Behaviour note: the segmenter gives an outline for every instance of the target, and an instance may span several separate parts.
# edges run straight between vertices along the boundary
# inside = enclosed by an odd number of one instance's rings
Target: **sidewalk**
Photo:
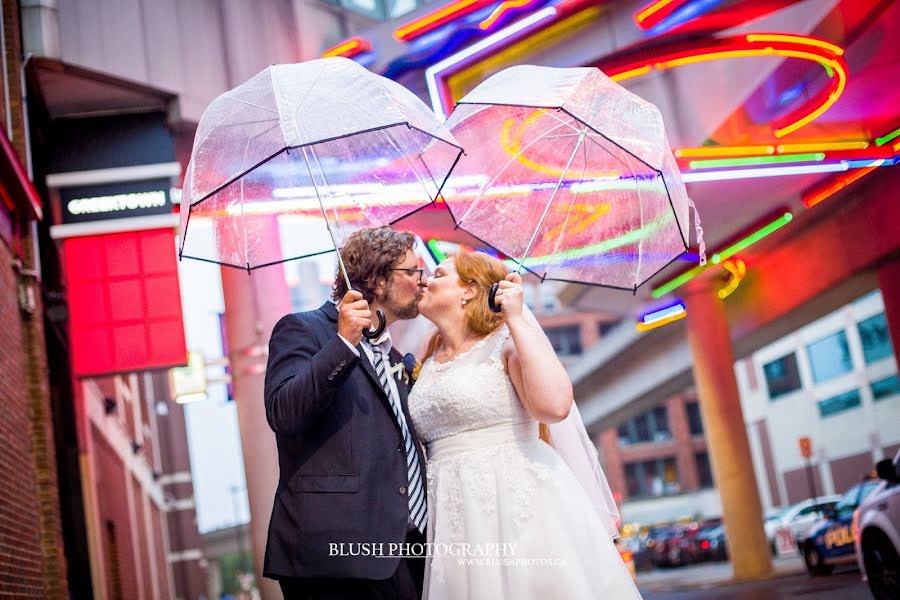
[[[637,585],[643,591],[663,591],[668,592],[711,589],[720,586],[734,583],[732,566],[730,562],[722,562],[667,569],[655,569],[649,572],[638,572],[637,577]],[[775,571],[772,579],[805,573],[804,561],[799,557],[773,558],[773,564]]]

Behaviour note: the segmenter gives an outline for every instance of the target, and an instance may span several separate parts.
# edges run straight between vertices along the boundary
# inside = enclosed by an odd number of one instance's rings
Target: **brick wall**
[[[0,243],[0,406],[2,413],[0,420],[0,598],[44,598],[44,592],[41,574],[40,529],[36,481],[31,444],[28,398],[26,391],[26,356],[22,349],[22,329],[15,292],[16,276],[9,266],[14,257],[5,244]]]
[[[0,423],[0,599],[31,598],[63,599],[68,596],[65,563],[60,522],[57,477],[47,374],[47,364],[39,283],[27,275],[21,279],[35,291],[37,306],[32,318],[23,318],[19,312],[16,293],[18,278],[11,266],[14,258],[22,259],[27,270],[34,262],[29,226],[20,215],[10,215],[8,220],[17,224],[10,246],[0,242],[0,407],[4,411]],[[9,112],[3,109],[0,121],[23,165],[25,161],[24,113],[21,98],[21,45],[17,2],[3,1],[2,6],[2,23],[6,52],[0,59],[4,61],[7,78],[2,81],[3,92],[9,99]],[[14,186],[16,182],[0,182],[4,186]]]

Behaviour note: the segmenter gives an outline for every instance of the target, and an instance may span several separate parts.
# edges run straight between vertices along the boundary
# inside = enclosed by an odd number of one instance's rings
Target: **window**
[[[872,363],[893,355],[893,350],[884,312],[860,322],[857,325],[863,348],[863,351],[866,363]]]
[[[695,453],[695,458],[698,474],[699,484],[701,488],[710,488],[714,487],[713,478],[708,453],[707,451]]]
[[[897,375],[895,375],[890,377],[871,383],[871,387],[873,399],[878,400],[897,394],[900,394],[900,380]]]
[[[424,0],[324,0],[326,3],[376,19],[380,20],[397,18],[410,12],[422,4],[424,4]]]
[[[637,416],[619,426],[617,433],[620,447],[635,443],[658,442],[671,440],[671,434],[668,422],[666,406],[659,406]]]
[[[654,441],[665,441],[671,439],[671,433],[669,429],[667,414],[667,410],[665,406],[658,406],[652,410],[653,426],[653,437]]]
[[[698,402],[690,402],[686,404],[686,409],[688,420],[690,433],[693,435],[703,435],[704,431],[700,409]]]
[[[600,322],[597,324],[597,328],[598,334],[601,338],[605,336],[613,329],[619,325],[622,321],[621,318],[620,320],[612,321]]]
[[[807,346],[807,351],[812,369],[813,378],[816,383],[827,381],[848,372],[852,371],[852,363],[845,331],[841,331],[817,341]]]
[[[859,390],[855,390],[832,397],[818,402],[819,412],[822,417],[827,417],[850,409],[861,405],[861,399]]]
[[[626,463],[625,467],[626,485],[629,497],[654,496],[663,496],[675,494],[681,491],[676,464],[674,457],[646,461],[633,463]]]
[[[545,329],[546,334],[558,356],[569,356],[581,354],[582,350],[580,331],[579,325],[569,325],[571,326],[555,327]]]
[[[784,395],[801,388],[801,382],[797,364],[796,355],[792,353],[770,362],[764,365],[763,369],[768,389],[770,399],[775,399],[780,396]]]

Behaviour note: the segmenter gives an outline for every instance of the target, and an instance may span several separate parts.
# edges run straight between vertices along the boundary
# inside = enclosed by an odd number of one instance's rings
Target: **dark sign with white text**
[[[61,205],[62,222],[66,224],[88,222],[142,216],[165,214],[171,212],[172,208],[169,196],[170,181],[167,177],[150,180],[76,187],[66,187],[59,190]]]

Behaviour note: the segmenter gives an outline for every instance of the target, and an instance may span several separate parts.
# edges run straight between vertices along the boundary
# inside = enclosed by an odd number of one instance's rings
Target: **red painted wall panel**
[[[173,233],[171,228],[68,239],[63,243],[67,276],[73,370],[77,376],[85,376],[163,368],[186,364],[187,357]]]

